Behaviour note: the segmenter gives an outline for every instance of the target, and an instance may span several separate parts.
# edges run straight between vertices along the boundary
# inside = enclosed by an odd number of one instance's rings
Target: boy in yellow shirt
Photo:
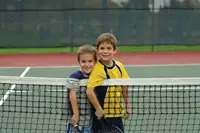
[[[103,115],[108,121],[116,126],[121,129],[122,132],[124,132],[124,128],[122,120],[123,110],[124,109],[125,109],[125,113],[129,115],[130,113],[130,107],[128,97],[128,88],[124,86],[125,87],[115,87],[101,86],[103,81],[103,80],[107,79],[124,78],[129,78],[129,77],[124,67],[120,62],[113,59],[114,55],[117,51],[116,42],[117,42],[116,38],[113,34],[109,33],[102,33],[97,39],[97,52],[99,59],[99,60],[94,67],[89,77],[87,88],[86,92],[89,100],[92,104],[95,110],[94,114],[93,115],[93,120],[92,127],[93,133],[97,133],[98,131],[102,129],[101,124],[99,118],[100,120]],[[125,108],[123,103],[122,105],[121,97],[125,98],[124,99],[125,105]]]

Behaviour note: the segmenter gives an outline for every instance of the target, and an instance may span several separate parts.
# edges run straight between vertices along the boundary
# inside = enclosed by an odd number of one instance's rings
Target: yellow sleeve
[[[99,63],[97,63],[93,69],[89,77],[88,84],[87,83],[87,88],[94,88],[101,85],[103,80],[107,78],[106,77],[104,70],[104,67]]]
[[[122,78],[129,78],[129,76],[126,70],[122,64],[120,63],[119,63],[122,73]]]

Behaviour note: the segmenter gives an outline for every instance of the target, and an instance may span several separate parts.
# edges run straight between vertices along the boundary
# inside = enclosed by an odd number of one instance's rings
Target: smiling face
[[[107,66],[112,66],[112,63],[114,62],[112,62],[114,54],[116,54],[117,50],[118,49],[114,49],[113,45],[109,42],[107,41],[105,41],[101,43],[97,49],[97,52],[99,57],[103,64],[105,64]]]
[[[83,53],[85,54],[81,54],[79,58],[79,63],[81,70],[85,75],[89,75],[91,72],[96,62],[95,63],[94,55],[90,53]]]

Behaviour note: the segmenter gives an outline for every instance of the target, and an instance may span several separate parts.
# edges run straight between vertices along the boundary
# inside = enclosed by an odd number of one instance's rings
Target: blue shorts
[[[80,131],[83,133],[92,133],[91,130],[91,128],[85,127],[83,127],[79,126]],[[72,124],[68,124],[66,129],[66,133],[74,133],[74,128]]]

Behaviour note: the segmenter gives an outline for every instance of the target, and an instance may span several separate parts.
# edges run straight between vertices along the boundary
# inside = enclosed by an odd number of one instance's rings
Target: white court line
[[[6,101],[6,100],[10,94],[10,92],[11,94],[13,90],[14,90],[16,86],[14,83],[11,87],[6,93],[0,101],[0,106],[3,105],[4,101]],[[27,72],[29,71],[30,67],[26,67],[26,68],[22,74],[21,73],[20,77],[24,77]]]
[[[180,67],[184,66],[182,67],[187,66],[199,66],[200,64],[153,64],[151,65],[123,65],[126,67],[163,67],[167,66],[165,67],[172,66],[172,67],[175,66],[173,67],[180,66]]]
[[[196,63],[192,64],[152,64],[142,65],[138,64],[132,65],[123,65],[126,67],[158,67],[173,66],[171,67],[176,66],[174,67],[179,66],[199,66],[200,64],[200,63]],[[81,67],[77,65],[73,65],[71,66],[33,66],[30,68],[74,68]],[[20,68],[26,68],[24,67],[0,67],[0,69],[5,69]]]
[[[81,67],[77,65],[67,66],[55,66],[51,65],[53,66],[31,66],[31,68],[74,68]],[[0,69],[7,69],[20,68],[26,68],[24,67],[0,67]]]

